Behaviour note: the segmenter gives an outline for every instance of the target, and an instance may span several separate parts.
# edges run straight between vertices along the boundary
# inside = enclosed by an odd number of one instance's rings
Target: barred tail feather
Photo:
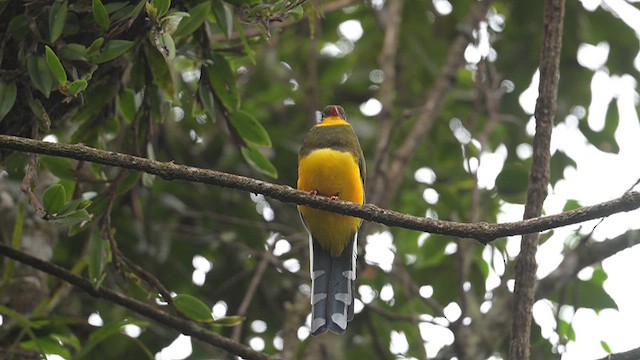
[[[310,248],[310,266],[312,283],[311,290],[312,320],[311,318],[311,335],[317,335],[324,333],[327,329],[327,300],[329,284],[329,275],[331,268],[331,258],[328,251],[324,249],[310,236],[309,242]]]
[[[311,300],[312,308],[311,331],[312,335],[319,335],[328,330],[340,335],[346,331],[347,323],[354,318],[354,303],[357,248],[355,244],[357,235],[349,242],[340,256],[336,257],[331,257],[328,251],[324,249],[315,241],[310,240],[312,291]]]

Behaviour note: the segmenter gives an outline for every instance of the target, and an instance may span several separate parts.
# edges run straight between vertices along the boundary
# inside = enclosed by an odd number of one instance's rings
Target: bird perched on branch
[[[300,205],[298,209],[304,225],[310,235],[310,261],[312,284],[311,300],[312,308],[311,331],[312,335],[319,335],[328,330],[338,334],[344,333],[348,322],[354,318],[354,303],[357,245],[357,232],[361,223],[361,219],[320,210]],[[364,204],[364,190],[366,170],[365,161],[359,141],[347,118],[343,108],[335,105],[329,105],[322,112],[321,121],[312,128],[307,135],[299,152],[298,161],[298,177],[297,188],[314,194],[359,204]]]

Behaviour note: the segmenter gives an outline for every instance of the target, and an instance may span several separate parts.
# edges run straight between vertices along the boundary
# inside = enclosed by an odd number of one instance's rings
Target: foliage
[[[0,4],[1,63],[0,78],[0,133],[50,139],[254,177],[295,186],[298,147],[321,105],[339,103],[348,111],[372,169],[378,137],[376,117],[368,117],[359,105],[378,96],[384,78],[377,77],[388,9],[377,1],[317,2],[275,0],[173,1],[55,1]],[[305,359],[326,344],[317,339],[296,337],[308,311],[307,239],[293,205],[271,202],[263,197],[201,185],[166,181],[106,166],[44,156],[34,166],[23,153],[2,153],[2,163],[10,181],[19,182],[32,171],[41,181],[33,186],[45,210],[45,219],[61,233],[51,261],[88,277],[96,287],[117,288],[126,295],[168,308],[164,292],[174,295],[172,308],[223,335],[248,343],[253,338],[261,338],[268,355],[287,349]],[[401,190],[387,207],[407,213],[461,221],[496,221],[503,202],[524,203],[530,158],[516,154],[532,137],[525,129],[531,115],[518,103],[536,71],[542,39],[542,3],[495,1],[478,31],[465,27],[474,0],[455,1],[450,15],[438,12],[435,1],[404,1],[398,46],[393,108],[385,109],[396,120],[388,154],[394,154],[409,134],[457,36],[465,36],[471,41],[466,67],[456,72],[455,85],[405,174],[386,174],[404,179]],[[486,249],[469,241],[392,229],[394,268],[389,272],[364,259],[375,238],[360,238],[360,298],[371,297],[342,338],[335,338],[342,358],[388,358],[393,336],[405,336],[409,343],[401,355],[423,359],[431,323],[455,333],[455,343],[444,346],[438,357],[470,357],[461,349],[465,326],[476,336],[475,359],[505,353],[510,293],[507,288],[515,260],[506,250],[506,239],[499,239]],[[0,346],[75,358],[151,358],[178,335],[106,301],[97,301],[50,278],[51,292],[24,315],[4,305],[0,309],[5,324],[0,329]],[[605,68],[613,74],[637,74],[632,65],[638,47],[627,26],[607,9],[585,10],[579,2],[567,3],[557,122],[572,114],[586,139],[602,151],[617,153],[616,133],[619,111],[614,101],[609,104],[604,127],[594,131],[586,122],[593,70],[578,65],[576,55],[580,44],[607,41],[612,51]],[[558,309],[564,305],[600,310],[617,306],[602,286],[607,274],[598,267],[590,281],[580,280],[573,273],[559,291],[543,295]],[[473,165],[486,153],[504,154],[504,164],[494,186],[479,187]],[[577,336],[568,319],[557,318],[560,342],[552,343],[534,331],[533,357],[544,358]],[[552,186],[562,179],[565,168],[576,166],[573,158],[558,150],[552,156]],[[194,340],[193,358],[219,358],[223,352]],[[496,258],[505,268],[499,287],[487,290],[487,278],[496,272]],[[464,310],[460,319],[446,318],[441,308],[455,302]],[[343,25],[357,19],[364,33],[360,39],[349,36]],[[433,179],[414,181],[416,170],[426,167],[436,175]],[[89,325],[86,319],[97,312],[105,324],[99,328]],[[129,324],[143,329],[136,339],[122,333]],[[437,201],[420,200],[426,190],[438,193]],[[16,233],[22,232],[22,211],[15,219]],[[270,259],[265,271],[257,271],[263,258]],[[13,236],[2,229],[3,241],[10,243]],[[567,254],[578,245],[567,238]],[[4,276],[1,293],[10,291]],[[487,300],[493,305],[489,311],[480,306]],[[5,261],[3,272],[12,269],[13,263]]]

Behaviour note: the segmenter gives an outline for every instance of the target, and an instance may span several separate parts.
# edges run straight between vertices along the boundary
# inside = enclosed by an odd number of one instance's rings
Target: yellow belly
[[[298,181],[297,188],[304,191],[315,191],[320,195],[329,197],[336,196],[342,200],[360,204],[364,203],[364,189],[360,174],[360,170],[353,155],[349,153],[328,149],[320,149],[299,160]],[[332,256],[339,256],[348,242],[352,239],[361,223],[361,219],[320,210],[304,206],[297,207],[305,220],[306,225],[314,240],[318,241],[321,246],[329,251]]]

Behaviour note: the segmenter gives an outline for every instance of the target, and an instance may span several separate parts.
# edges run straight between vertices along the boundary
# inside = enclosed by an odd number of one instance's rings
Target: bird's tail
[[[311,299],[312,308],[311,331],[312,335],[319,335],[328,330],[337,334],[345,333],[347,322],[352,320],[354,316],[354,305],[357,249],[355,242],[357,234],[348,243],[340,256],[331,257],[329,251],[324,249],[314,240],[310,239],[312,288]]]

